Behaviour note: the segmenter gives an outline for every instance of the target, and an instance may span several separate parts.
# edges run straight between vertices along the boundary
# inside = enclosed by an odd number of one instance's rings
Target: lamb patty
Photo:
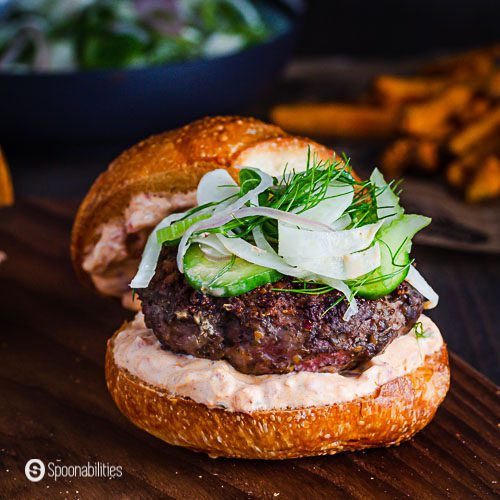
[[[308,295],[285,291],[296,287],[291,278],[286,277],[275,283],[262,286],[239,296],[227,298],[213,297],[192,289],[176,266],[175,255],[171,249],[164,248],[154,276],[147,288],[138,290],[147,326],[152,329],[164,348],[176,352],[214,360],[225,359],[240,372],[256,375],[299,371],[335,372],[352,368],[381,352],[393,339],[408,332],[414,325],[423,309],[424,297],[405,281],[391,294],[377,300],[357,299],[359,311],[346,322],[342,318],[348,306],[346,299],[334,306],[341,296],[337,291],[316,295]],[[284,291],[273,291],[272,288],[279,288]]]

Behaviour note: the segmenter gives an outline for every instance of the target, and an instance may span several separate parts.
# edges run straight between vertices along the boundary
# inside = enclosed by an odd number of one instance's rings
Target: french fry
[[[500,156],[500,139],[499,135],[500,131],[484,137],[480,140],[473,144],[467,154],[462,156],[464,160],[470,163],[475,161],[479,158],[483,159],[487,156],[491,155],[495,155]]]
[[[467,184],[465,193],[467,202],[475,203],[495,198],[500,196],[500,158],[495,156],[490,156],[485,161],[481,167],[475,172],[470,182]]]
[[[498,138],[495,140],[500,141],[500,106],[495,107],[478,120],[471,123],[458,133],[451,138],[448,145],[449,150],[453,153],[460,156],[466,154],[476,147],[477,144],[489,137]]]
[[[410,168],[414,168],[429,172],[435,172],[439,166],[439,146],[435,141],[412,138],[403,138],[397,140],[390,146],[386,149],[381,158],[381,165],[384,172],[391,179],[399,177],[404,171]]]
[[[420,73],[413,76],[381,75],[374,79],[371,92],[356,104],[335,103],[287,105],[277,106],[271,113],[272,120],[288,131],[310,135],[356,138],[385,138],[396,135],[395,141],[381,155],[381,166],[388,178],[397,178],[409,169],[432,173],[443,170],[447,183],[463,192],[468,201],[474,202],[500,195],[498,184],[498,173],[500,158],[500,69],[497,64],[500,57],[500,44],[440,59],[424,67]],[[445,157],[450,159],[447,165],[441,162]]]
[[[483,86],[485,93],[489,96],[495,99],[500,99],[500,71],[494,71],[486,80]]]
[[[9,169],[4,155],[0,147],[0,206],[8,206],[13,205],[14,201],[14,193],[13,186]]]
[[[480,167],[484,162],[486,155],[476,153],[474,154],[470,154],[464,157],[456,159],[449,164],[446,169],[446,179],[450,185],[458,189],[464,190],[474,171]]]
[[[474,121],[478,119],[487,112],[491,105],[490,100],[485,97],[476,97],[471,100],[468,106],[461,110],[460,114],[457,117],[461,125],[463,125]]]
[[[453,187],[459,189],[463,189],[466,183],[470,169],[461,159],[457,159],[452,162],[447,166],[446,171],[446,179],[449,184]]]
[[[430,98],[451,84],[450,80],[446,78],[418,77],[405,77],[389,75],[381,75],[374,80],[373,89],[376,96],[380,101],[386,105],[399,105],[410,102],[418,101]]]
[[[400,177],[403,172],[408,168],[408,160],[411,147],[410,139],[404,138],[395,141],[385,150],[381,157],[380,161],[381,167],[385,175],[390,179],[394,179]]]
[[[481,141],[475,144],[471,151],[464,156],[456,158],[447,166],[446,173],[446,179],[453,187],[465,189],[466,184],[470,179],[474,171],[478,170],[484,163],[487,157],[494,156],[500,156],[500,142],[497,136],[490,136],[485,138]]]
[[[388,137],[396,132],[399,113],[397,109],[386,108],[364,105],[357,105],[333,103],[325,103],[321,104],[278,105],[271,111],[271,120],[289,132],[317,136],[358,137]]]
[[[446,136],[451,130],[449,122],[452,117],[462,111],[471,99],[474,93],[472,89],[463,84],[455,84],[445,90],[433,99],[420,103],[407,106],[403,113],[401,124],[401,131],[414,135],[439,140]]]
[[[432,75],[444,75],[465,77],[469,77],[477,75],[487,75],[493,70],[495,63],[495,58],[500,57],[500,43],[492,46],[473,50],[443,58],[429,64],[423,68],[422,73]]]
[[[439,167],[439,146],[436,142],[428,140],[419,140],[416,146],[415,153],[415,164],[422,170],[429,172],[436,172]]]

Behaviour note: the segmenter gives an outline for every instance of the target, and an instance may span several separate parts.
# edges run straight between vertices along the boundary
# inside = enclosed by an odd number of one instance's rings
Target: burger
[[[133,320],[122,325],[108,342],[106,357],[106,381],[118,409],[136,425],[164,441],[217,457],[284,459],[399,444],[429,424],[450,387],[447,350],[437,326],[422,311],[437,305],[438,296],[418,271],[411,255],[412,236],[431,222],[424,216],[405,213],[399,202],[397,183],[387,183],[377,169],[364,181],[355,174],[348,159],[309,139],[292,136],[275,126],[251,118],[217,117],[203,119],[181,128],[149,138],[120,155],[96,181],[80,206],[73,228],[71,248],[76,273],[103,295],[120,298],[124,306],[137,312]]]

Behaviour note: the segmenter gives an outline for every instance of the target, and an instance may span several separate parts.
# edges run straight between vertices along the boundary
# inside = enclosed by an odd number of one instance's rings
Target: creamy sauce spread
[[[125,228],[121,218],[116,218],[102,225],[99,229],[100,233],[100,237],[94,247],[86,256],[82,264],[83,269],[89,273],[103,273],[112,262],[124,260],[127,256],[127,251],[125,242],[126,238]]]
[[[132,197],[128,207],[125,211],[125,226],[127,234],[134,233],[146,228],[153,227],[167,215],[177,211],[182,211],[194,206],[196,203],[196,192],[192,191],[187,193],[175,193],[167,195],[155,195],[148,193],[140,193]]]
[[[99,291],[105,294],[119,297],[128,292],[128,285],[137,270],[138,262],[131,266],[128,262],[123,266],[116,266],[116,263],[126,262],[130,254],[127,248],[127,236],[133,234],[142,234],[141,231],[151,229],[165,217],[171,213],[186,210],[196,204],[196,191],[192,191],[185,193],[161,194],[141,193],[134,195],[122,216],[116,217],[96,228],[99,238],[96,244],[88,250],[82,264],[83,269],[89,274],[94,284]],[[114,264],[114,268],[111,272],[108,268]],[[147,238],[142,237],[142,246]]]
[[[416,338],[414,330],[390,343],[384,352],[373,358],[366,369],[357,377],[341,375],[337,373],[294,372],[286,374],[266,375],[249,375],[239,372],[224,360],[217,361],[176,354],[162,349],[152,331],[145,326],[142,313],[138,313],[132,323],[117,335],[114,344],[114,357],[116,364],[149,384],[160,386],[172,394],[188,398],[211,407],[221,407],[233,411],[249,412],[263,410],[310,407],[349,401],[372,393],[383,384],[411,372],[423,364],[425,357],[439,350],[443,343],[439,329],[430,319],[423,315],[418,320],[422,322],[425,332],[424,337]]]

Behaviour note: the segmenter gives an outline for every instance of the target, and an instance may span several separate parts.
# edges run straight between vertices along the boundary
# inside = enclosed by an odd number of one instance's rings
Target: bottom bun
[[[223,457],[271,459],[295,458],[394,445],[410,438],[429,423],[448,391],[450,378],[447,349],[444,344],[437,352],[426,357],[422,365],[416,369],[381,386],[371,395],[345,402],[323,406],[292,409],[265,410],[248,413],[230,411],[220,408],[211,408],[187,398],[175,396],[159,386],[148,384],[116,364],[114,354],[114,340],[126,324],[108,341],[106,357],[106,377],[109,390],[119,409],[137,426],[170,444],[186,447],[192,450],[206,453],[213,457]]]

